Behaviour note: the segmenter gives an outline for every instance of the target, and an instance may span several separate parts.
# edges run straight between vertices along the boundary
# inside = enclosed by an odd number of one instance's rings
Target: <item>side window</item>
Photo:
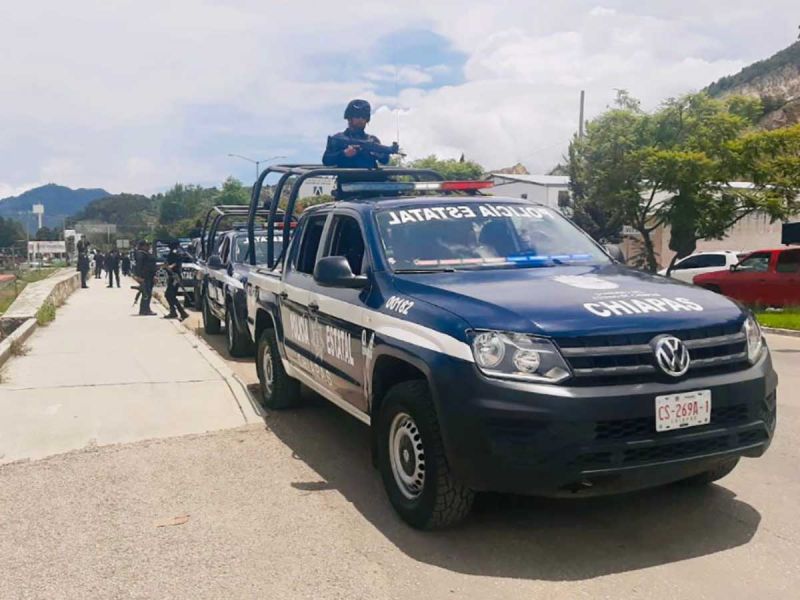
[[[698,268],[702,266],[699,263],[700,256],[693,256],[683,260],[675,266],[673,270],[677,270]]]
[[[764,272],[768,271],[769,263],[771,254],[767,252],[758,252],[760,253],[755,253],[749,256],[738,265],[741,270],[745,270],[759,272]]]
[[[346,257],[353,273],[358,276],[362,273],[365,253],[365,246],[361,230],[357,220],[352,217],[340,215],[335,217],[330,238],[331,242],[327,256],[342,256]]]
[[[726,263],[726,259],[724,255],[720,254],[709,254],[705,255],[706,261],[706,267],[725,267]]]
[[[219,253],[221,260],[223,264],[227,264],[229,262],[230,254],[230,238],[226,237],[223,241],[220,247]]]
[[[790,250],[781,252],[778,258],[776,269],[777,273],[796,273],[800,272],[800,250]]]
[[[322,236],[327,215],[318,215],[320,216],[311,217],[305,225],[303,236],[296,264],[296,270],[302,273],[313,274],[317,254]]]

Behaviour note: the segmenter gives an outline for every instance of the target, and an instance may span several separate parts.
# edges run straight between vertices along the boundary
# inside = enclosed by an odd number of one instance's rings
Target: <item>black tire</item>
[[[226,328],[227,348],[230,355],[237,358],[247,356],[252,353],[252,345],[249,338],[242,334],[236,324],[235,316],[233,314],[233,309],[229,304],[226,311]]]
[[[712,469],[693,476],[682,481],[683,484],[694,486],[700,486],[709,485],[729,475],[736,467],[740,460],[739,456],[734,458],[725,460]]]
[[[256,354],[256,365],[260,383],[261,393],[261,402],[264,407],[271,409],[283,409],[295,406],[300,402],[300,385],[298,381],[288,376],[283,366],[278,348],[276,337],[273,329],[265,329],[260,336]],[[267,369],[267,357],[272,368]]]
[[[426,382],[419,380],[398,383],[388,391],[383,401],[377,421],[377,461],[390,502],[403,520],[413,527],[420,529],[438,529],[453,525],[463,520],[471,511],[475,493],[458,482],[452,474],[446,458],[438,421]],[[415,491],[402,483],[403,476],[413,478],[420,471],[423,477],[413,482]],[[395,469],[404,471],[404,475],[395,475]],[[415,456],[413,461],[409,460],[409,449]],[[393,451],[389,448],[396,445],[398,449]],[[394,469],[392,454],[396,459]]]
[[[212,314],[207,295],[203,295],[203,310],[202,310],[204,329],[207,334],[217,334],[221,333],[221,323],[219,319]]]

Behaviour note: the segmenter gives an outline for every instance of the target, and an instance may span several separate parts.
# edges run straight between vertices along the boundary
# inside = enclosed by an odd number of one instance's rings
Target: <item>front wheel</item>
[[[298,381],[288,376],[283,366],[277,344],[277,340],[273,329],[265,329],[260,335],[256,356],[256,365],[260,383],[262,405],[270,409],[280,409],[289,408],[298,404],[300,395],[300,386]]]
[[[213,315],[209,304],[210,302],[206,294],[203,298],[203,312],[202,310],[204,329],[207,334],[219,334],[221,331],[221,321]]]
[[[226,314],[227,347],[229,354],[233,357],[243,357],[251,354],[251,343],[249,338],[242,334],[236,325],[235,318],[233,314],[233,309],[229,304]]]
[[[389,390],[384,399],[377,422],[378,465],[390,502],[404,521],[417,529],[435,529],[450,526],[464,519],[470,512],[474,498],[474,492],[457,481],[451,472],[446,458],[438,421],[425,381],[410,381],[397,384]]]

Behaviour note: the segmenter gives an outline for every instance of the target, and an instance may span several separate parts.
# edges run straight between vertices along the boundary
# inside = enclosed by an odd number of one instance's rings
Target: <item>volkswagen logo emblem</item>
[[[658,365],[663,372],[673,377],[679,377],[683,375],[688,371],[690,364],[690,358],[688,350],[681,340],[673,336],[664,336],[655,339],[653,343],[655,358]]]

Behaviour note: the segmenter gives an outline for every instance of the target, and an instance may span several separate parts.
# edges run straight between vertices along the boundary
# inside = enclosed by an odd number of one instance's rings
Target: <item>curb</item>
[[[12,333],[3,340],[0,344],[0,367],[12,356],[11,351],[12,342],[17,341],[23,342],[29,338],[37,327],[37,322],[35,318],[31,318],[26,320]]]
[[[774,328],[761,326],[762,331],[766,333],[794,337],[800,337],[800,330],[794,330],[778,328]]]

